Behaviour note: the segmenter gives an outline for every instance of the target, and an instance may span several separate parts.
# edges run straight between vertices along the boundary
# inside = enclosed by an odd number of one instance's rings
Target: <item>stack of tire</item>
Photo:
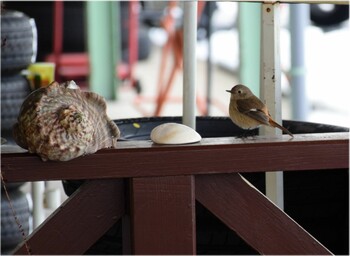
[[[1,255],[6,255],[10,254],[16,246],[24,240],[24,234],[26,237],[31,229],[32,218],[31,215],[31,211],[29,203],[32,200],[28,200],[26,196],[19,188],[24,183],[19,183],[15,184],[10,184],[6,186],[11,202],[11,207],[5,193],[3,186],[1,188]]]
[[[22,103],[30,91],[30,87],[26,78],[21,75],[21,71],[27,68],[27,67],[35,58],[36,52],[35,33],[35,24],[29,17],[22,13],[17,11],[3,10],[1,14],[1,111],[1,127],[2,137],[4,137],[9,141],[11,141],[11,133],[12,127],[16,121]]]
[[[36,54],[36,29],[34,21],[21,12],[8,10],[2,10],[1,13],[1,137],[6,138],[1,140],[9,144],[13,144],[12,131],[12,127],[16,121],[21,106],[27,95],[31,92],[29,83],[25,77],[21,75],[21,71],[27,68],[27,66],[35,60]],[[19,244],[23,239],[22,231],[27,235],[29,231],[31,213],[30,212],[29,202],[26,196],[20,189],[23,183],[17,184],[5,184],[11,201],[11,206],[7,198],[3,185],[1,187],[1,254],[7,254]],[[22,229],[20,229],[17,222],[21,223]]]

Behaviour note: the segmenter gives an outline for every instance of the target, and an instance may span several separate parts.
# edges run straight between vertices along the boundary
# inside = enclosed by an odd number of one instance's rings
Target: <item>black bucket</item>
[[[178,123],[182,123],[182,117],[152,117],[150,118],[138,118],[115,120],[115,122],[118,126],[121,132],[121,140],[149,140],[152,129],[161,124],[171,122]],[[227,117],[196,117],[196,131],[204,138],[239,136],[243,135],[247,132],[237,126]],[[337,126],[322,124],[306,122],[284,120],[282,124],[294,134],[313,133],[345,132],[350,130],[347,128]],[[251,135],[258,135],[258,129],[257,129],[251,131]]]
[[[349,204],[348,169],[343,170],[332,170],[284,172],[284,199],[285,212],[289,215],[331,251],[335,254],[349,254],[349,218]],[[214,254],[218,255],[229,254],[258,254],[254,250],[197,201],[196,206],[197,254]],[[153,117],[151,118],[139,118],[115,120],[121,132],[121,140],[149,140],[152,129],[161,124],[170,122],[181,123],[182,117]],[[196,131],[204,138],[239,136],[245,135],[245,131],[233,124],[228,117],[196,117]],[[90,254],[122,254],[122,240],[121,221],[119,221],[85,253]],[[348,128],[330,125],[295,121],[283,121],[283,125],[294,134],[339,132],[349,132]],[[265,173],[246,173],[242,175],[262,192],[265,193]],[[63,181],[66,194],[70,195],[81,185],[83,181]],[[258,129],[251,131],[249,135],[257,135]]]

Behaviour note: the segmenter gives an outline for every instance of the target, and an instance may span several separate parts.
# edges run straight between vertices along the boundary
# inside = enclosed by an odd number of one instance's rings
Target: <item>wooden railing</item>
[[[2,154],[1,170],[6,183],[25,181],[58,180],[69,180],[84,179],[88,180],[70,197],[40,226],[28,237],[28,245],[32,254],[83,254],[113,225],[123,217],[123,249],[125,254],[196,254],[196,227],[195,200],[197,200],[261,254],[332,254],[328,250],[240,175],[245,172],[284,171],[339,169],[349,168],[349,133],[297,134],[292,140],[287,135],[280,138],[259,136],[254,139],[236,139],[232,137],[216,138],[207,138],[196,144],[176,146],[158,146],[149,141],[131,141],[119,142],[117,149],[101,150],[95,154],[83,157],[67,162],[43,162],[35,154],[8,152]],[[14,254],[27,254],[26,248],[22,243]]]

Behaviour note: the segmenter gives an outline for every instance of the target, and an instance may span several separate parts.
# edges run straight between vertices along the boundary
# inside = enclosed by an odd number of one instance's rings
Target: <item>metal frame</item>
[[[197,1],[185,1],[184,4],[184,28],[183,43],[184,41],[183,68],[184,71],[183,76],[183,123],[186,125],[195,129],[196,125],[195,123],[196,115],[196,71],[197,67],[196,62],[196,52],[197,30]]]
[[[280,3],[263,3],[261,9],[261,38],[260,42],[261,46],[260,73],[260,94],[261,98],[268,108],[272,117],[279,123],[282,123],[281,100],[281,75],[280,52],[280,17]],[[277,172],[266,172],[266,195],[277,205],[282,209],[284,208],[284,198],[283,171]],[[271,129],[265,126],[260,128],[260,134],[281,137],[282,133],[279,129]]]

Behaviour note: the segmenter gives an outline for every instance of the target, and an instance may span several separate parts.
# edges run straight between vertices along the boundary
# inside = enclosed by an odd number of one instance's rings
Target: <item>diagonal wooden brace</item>
[[[322,255],[326,254],[328,255],[333,254],[328,250],[293,220],[246,180],[237,172],[232,174],[204,175],[196,176],[196,199],[213,213],[257,251],[261,254],[276,255],[294,255],[298,254],[309,255],[313,254]]]
[[[61,255],[65,254],[76,255],[80,255],[86,252],[107,230],[121,218],[124,213],[124,201],[123,180],[110,179],[108,180],[92,180],[85,183],[68,199],[41,225],[28,237],[27,243],[30,249],[30,254],[41,255]],[[14,253],[22,255],[28,253],[24,244],[21,244]]]

